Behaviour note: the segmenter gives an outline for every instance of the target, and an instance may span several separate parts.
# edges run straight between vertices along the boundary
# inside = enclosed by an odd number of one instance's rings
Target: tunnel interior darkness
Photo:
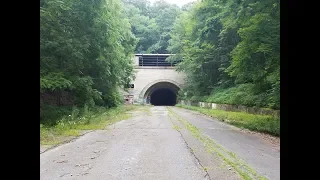
[[[168,88],[160,88],[155,90],[151,93],[150,98],[151,98],[150,101],[151,104],[157,106],[174,106],[176,103],[177,96],[176,95],[173,91]]]
[[[162,81],[154,84],[147,89],[144,94],[144,97],[147,101],[147,103],[150,103],[151,105],[160,106],[173,106],[176,104],[177,100],[177,94],[180,88],[175,84],[171,82],[166,81]],[[150,97],[150,101],[148,101],[148,95]]]

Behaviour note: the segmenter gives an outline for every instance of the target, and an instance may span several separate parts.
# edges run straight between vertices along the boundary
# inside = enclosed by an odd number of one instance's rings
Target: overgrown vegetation
[[[184,10],[182,14],[177,18],[171,31],[168,49],[170,53],[177,55],[170,57],[170,61],[183,60],[178,66],[178,70],[187,73],[187,87],[180,92],[179,99],[196,100],[201,100],[211,102],[229,104],[235,104],[280,109],[280,0],[266,0],[262,1],[252,0],[244,0],[240,1],[228,0],[205,0],[199,1]]]
[[[276,136],[280,136],[280,119],[276,117],[267,115],[258,115],[250,114],[242,112],[233,112],[220,110],[210,109],[192,106],[189,106],[178,104],[176,106],[200,112],[204,114],[218,119],[219,120],[224,121],[228,123],[236,126],[240,128],[243,128],[254,131],[259,132],[265,133]]]
[[[177,70],[187,73],[187,87],[179,92],[179,99],[196,100],[227,104],[235,104],[280,109],[280,5],[279,0],[262,1],[252,0],[235,1],[231,0],[206,0],[193,2],[180,7],[161,0],[155,2],[151,5],[148,0],[80,0],[76,1],[40,0],[40,122],[49,121],[53,124],[65,115],[70,113],[74,107],[78,108],[80,114],[88,109],[117,107],[123,100],[119,93],[119,89],[125,86],[134,79],[133,67],[131,60],[133,53],[172,53],[177,55],[169,57],[169,61],[183,61],[178,65]]]
[[[95,106],[114,107],[118,105],[122,100],[119,94],[118,88],[122,87],[130,82],[133,77],[133,68],[131,59],[137,40],[131,32],[131,27],[123,12],[123,6],[119,0],[92,0],[94,1],[80,0],[76,1],[70,0],[63,1],[57,0],[40,0],[40,121],[54,118],[57,119],[68,112],[75,106],[81,109],[86,105],[91,108]]]
[[[58,144],[65,140],[66,137],[71,136],[79,136],[83,130],[90,130],[105,129],[107,125],[109,125],[121,120],[127,119],[131,116],[125,112],[136,109],[140,106],[119,106],[119,107],[107,109],[105,108],[100,108],[93,110],[84,111],[84,113],[80,114],[78,108],[73,108],[72,113],[62,118],[54,124],[50,123],[53,121],[48,121],[44,123],[40,124],[40,144],[47,144],[53,145]]]

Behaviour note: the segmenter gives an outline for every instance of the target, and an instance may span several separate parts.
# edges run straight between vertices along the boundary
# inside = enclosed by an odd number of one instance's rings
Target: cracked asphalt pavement
[[[225,165],[222,159],[211,155],[206,151],[202,143],[194,138],[186,131],[178,131],[173,118],[169,116],[169,112],[167,107],[161,106],[150,107],[150,113],[137,113],[130,119],[121,121],[102,130],[95,131],[88,133],[69,143],[61,145],[40,154],[40,180],[47,180],[61,179],[98,180],[167,180],[171,179],[178,180],[230,179],[242,179],[236,171]],[[262,174],[266,175],[270,179],[280,179],[280,158],[279,154],[271,146],[258,139],[254,138],[250,135],[240,133],[230,136],[230,131],[218,131],[213,128],[221,128],[229,126],[208,119],[191,111],[173,107],[170,107],[174,112],[199,128],[204,130],[211,138],[215,139],[225,147],[231,150],[245,160]],[[265,148],[262,152],[253,149],[259,144],[258,148]],[[224,142],[223,135],[228,142]],[[266,154],[262,157],[259,153]]]

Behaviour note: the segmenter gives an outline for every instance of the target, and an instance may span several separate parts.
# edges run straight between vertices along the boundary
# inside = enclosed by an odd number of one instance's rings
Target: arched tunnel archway
[[[180,88],[176,85],[170,82],[159,82],[157,83],[156,83],[147,89],[146,94],[145,92],[144,98],[146,99],[150,98],[149,101],[150,104],[157,106],[174,106],[177,102],[177,94]]]

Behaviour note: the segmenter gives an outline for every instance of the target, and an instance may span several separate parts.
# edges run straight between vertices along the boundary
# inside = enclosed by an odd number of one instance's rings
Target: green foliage
[[[67,114],[71,114],[73,106],[59,106],[59,107],[51,105],[42,105],[44,106],[40,107],[40,122],[44,123],[45,124],[49,124],[51,125],[56,123],[56,120],[61,118]]]
[[[253,84],[240,84],[230,88],[225,88],[217,87],[212,91],[210,95],[200,96],[189,95],[189,96],[184,95],[184,91],[179,91],[178,99],[183,100],[199,101],[213,103],[224,104],[239,105],[243,105],[251,107],[265,107],[275,109],[280,109],[280,101],[276,98],[281,93],[277,92],[273,92],[268,94],[268,92],[263,92],[261,93],[256,91],[255,88],[256,86]]]
[[[177,54],[169,59],[171,61],[184,60],[178,65],[177,70],[187,73],[187,86],[182,92],[188,92],[187,95],[179,95],[180,99],[200,100],[219,103],[236,104],[264,107],[280,108],[280,6],[278,0],[266,1],[247,0],[241,1],[234,1],[230,0],[216,1],[204,0],[189,5],[185,7],[183,13],[178,16],[171,31],[168,49],[170,53]]]
[[[250,114],[242,112],[234,112],[219,110],[209,109],[198,107],[193,106],[189,106],[178,104],[177,106],[192,110],[194,110],[226,122],[230,124],[234,125],[238,127],[243,128],[250,130],[259,132],[266,133],[276,136],[280,136],[280,119],[277,118],[272,116],[264,115],[258,115]]]
[[[125,12],[126,16],[129,20],[132,26],[132,33],[138,38],[138,42],[135,51],[137,53],[168,53],[167,49],[170,38],[170,32],[176,18],[180,13],[180,8],[165,1],[162,0],[156,1],[152,6],[148,0],[123,0],[125,7]]]
[[[263,1],[252,0],[234,1],[230,0],[216,1],[206,0],[189,3],[181,8],[161,0],[151,5],[148,0],[111,0],[76,1],[40,0],[40,119],[47,118],[51,119],[55,116],[59,117],[75,106],[81,109],[85,106],[89,108],[96,106],[115,107],[122,101],[118,89],[131,82],[134,78],[131,58],[133,53],[172,53],[177,55],[169,57],[169,61],[183,61],[177,66],[177,70],[185,72],[187,76],[187,87],[181,91],[178,98],[223,103],[263,107],[280,108],[280,4],[279,0]]]
[[[256,86],[253,84],[241,84],[231,88],[226,89],[218,88],[214,89],[211,95],[206,99],[203,101],[209,102],[225,104],[233,104],[235,105],[240,104],[248,106],[265,107],[276,109],[280,108],[278,103],[274,103],[269,99],[273,97],[264,92],[260,93],[259,90],[257,94],[253,92],[257,92],[255,89]]]
[[[90,1],[82,0],[74,1],[68,0],[64,1],[54,0],[40,0],[40,94],[46,94],[53,91],[56,95],[56,99],[61,99],[61,93],[64,91],[68,92],[73,104],[79,107],[86,105],[92,107],[96,105],[104,105],[110,107],[118,105],[120,101],[118,94],[118,88],[130,82],[133,77],[133,68],[131,60],[137,41],[131,31],[131,26],[129,22],[125,17],[120,0],[98,0]],[[54,106],[60,106],[60,100],[55,104],[49,103],[47,99],[40,95],[40,109],[47,109],[43,107],[49,105],[60,114],[59,107],[55,109]],[[42,117],[49,116],[56,113],[50,113],[45,110]]]
[[[73,83],[69,80],[65,78],[64,78],[62,73],[50,73],[42,77],[40,75],[40,91],[44,89],[51,89],[49,90],[61,89],[70,88],[72,84]]]

